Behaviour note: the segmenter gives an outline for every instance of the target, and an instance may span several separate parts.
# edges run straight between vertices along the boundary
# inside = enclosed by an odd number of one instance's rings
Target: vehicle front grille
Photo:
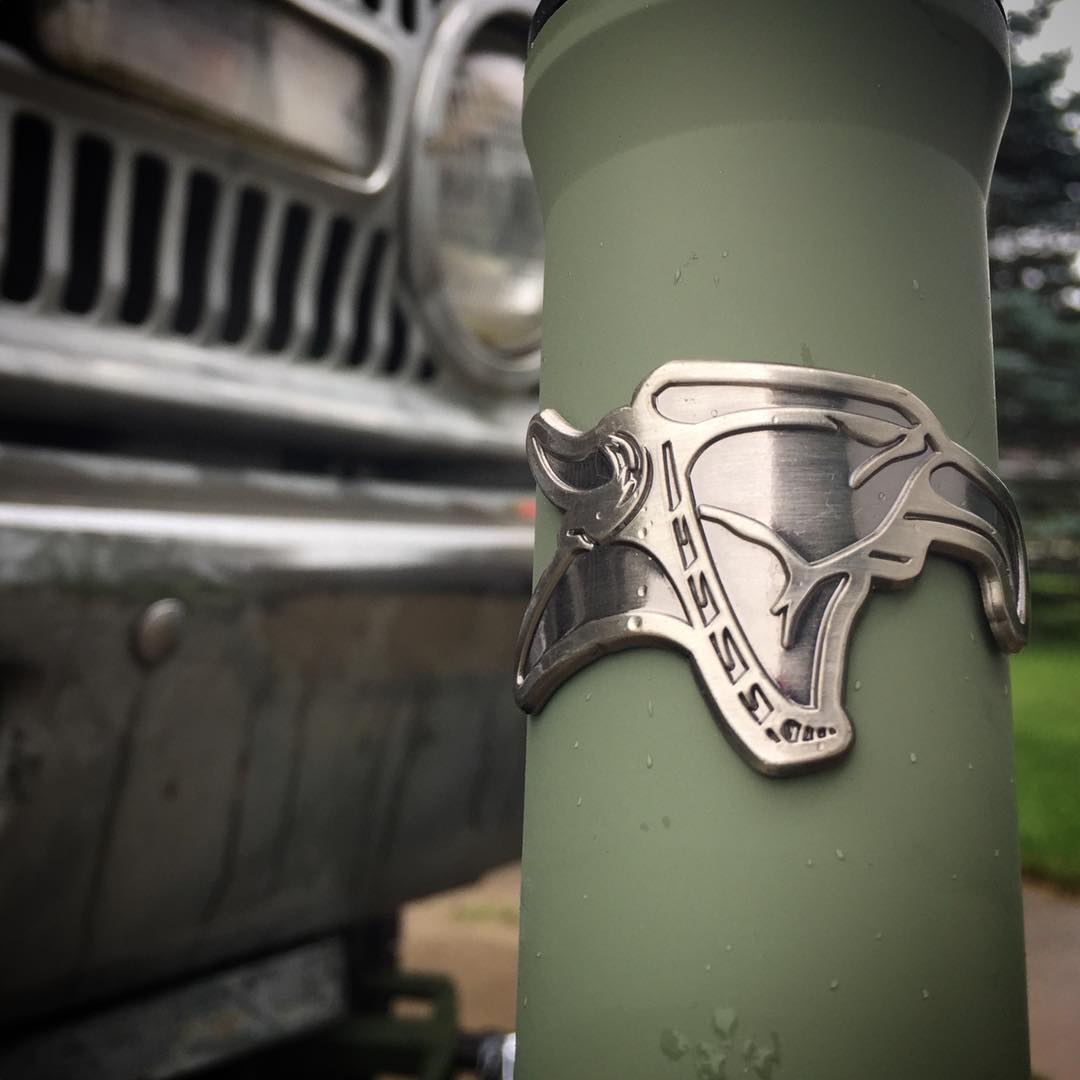
[[[532,404],[530,392],[509,394],[476,385],[445,361],[424,327],[401,272],[402,161],[398,160],[388,182],[374,190],[289,154],[43,70],[10,48],[0,46],[0,398],[31,386],[33,401],[84,398],[96,407],[111,395],[126,402],[110,414],[138,418],[131,399],[149,399],[159,411],[173,398],[185,412],[242,413],[268,430],[302,427],[306,438],[355,436],[389,446],[520,459],[523,425]],[[407,102],[436,18],[437,0],[332,0],[344,19],[374,19],[398,41],[396,102]],[[47,375],[34,367],[38,356],[48,363]]]
[[[339,0],[343,6],[359,7],[361,6],[374,13],[385,12],[389,13],[392,18],[396,18],[405,32],[414,33],[419,29],[422,19],[421,0],[358,0],[351,4],[346,0]],[[431,0],[431,6],[437,6],[439,0]]]
[[[436,373],[434,359],[410,344],[405,314],[395,292],[398,248],[387,223],[358,221],[347,209],[193,161],[178,161],[147,148],[115,141],[100,133],[74,129],[42,113],[19,110],[9,115],[4,166],[9,228],[0,283],[3,298],[32,306],[37,314],[59,312],[219,348],[429,382]]]

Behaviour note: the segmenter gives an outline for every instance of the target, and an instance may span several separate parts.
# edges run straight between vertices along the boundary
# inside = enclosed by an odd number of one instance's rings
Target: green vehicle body
[[[753,1076],[811,1080],[1026,1078],[1029,1069],[1008,665],[988,632],[974,576],[963,565],[934,556],[911,589],[873,595],[853,632],[845,700],[860,737],[846,761],[816,774],[777,781],[752,772],[721,736],[684,656],[656,648],[609,655],[575,674],[528,725],[517,1080]],[[532,46],[526,77],[525,134],[546,219],[546,300],[541,402],[584,430],[631,397],[637,384],[663,362],[684,357],[799,364],[898,382],[925,401],[956,440],[994,467],[996,444],[985,220],[986,192],[1010,97],[1007,27],[999,6],[987,0],[769,0],[571,0],[550,14]],[[539,500],[536,563],[538,573],[552,557],[559,512]]]

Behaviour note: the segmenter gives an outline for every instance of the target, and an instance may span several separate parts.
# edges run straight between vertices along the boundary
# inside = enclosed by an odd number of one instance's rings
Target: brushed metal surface
[[[127,1003],[98,1014],[69,1021],[30,1034],[0,1048],[0,1072],[9,1080],[57,1080],[62,1077],[83,1080],[159,1080],[191,1074],[226,1059],[342,1021],[348,1015],[346,951],[342,939],[332,938],[305,945]]]
[[[0,928],[2,1029],[310,938],[469,879],[519,851],[524,734],[505,677],[529,586],[532,538],[515,494],[386,483],[347,483],[7,448],[0,450],[0,687]],[[184,604],[184,629],[171,653],[149,666],[130,648],[133,623],[165,596]]]
[[[686,652],[721,727],[748,762],[762,773],[779,776],[823,765],[847,753],[855,734],[843,703],[847,651],[857,617],[873,588],[900,588],[917,579],[930,552],[964,561],[978,577],[986,621],[1001,649],[1019,651],[1027,637],[1028,581],[1022,531],[1010,494],[995,474],[948,436],[930,410],[904,388],[875,379],[793,366],[674,360],[662,366],[639,387],[630,406],[612,411],[588,432],[578,431],[547,409],[530,424],[527,453],[541,491],[564,512],[555,556],[537,584],[518,642],[516,698],[526,711],[538,712],[558,686],[595,657],[621,649],[651,645],[672,646]]]

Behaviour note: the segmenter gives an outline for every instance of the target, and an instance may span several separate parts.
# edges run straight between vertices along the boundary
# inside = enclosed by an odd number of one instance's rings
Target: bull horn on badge
[[[644,644],[674,647],[686,653],[721,728],[750,764],[766,775],[785,775],[826,764],[847,752],[855,734],[842,702],[846,656],[854,624],[872,588],[898,588],[915,581],[932,551],[966,562],[976,572],[989,629],[1003,651],[1019,651],[1027,637],[1028,579],[1022,532],[1014,504],[1004,485],[985,465],[949,438],[927,406],[900,386],[868,378],[789,366],[678,360],[662,366],[639,387],[630,406],[613,410],[588,432],[579,432],[548,410],[530,424],[527,446],[530,465],[543,493],[563,512],[555,556],[539,579],[518,639],[515,698],[527,712],[539,712],[557,687],[595,657]]]

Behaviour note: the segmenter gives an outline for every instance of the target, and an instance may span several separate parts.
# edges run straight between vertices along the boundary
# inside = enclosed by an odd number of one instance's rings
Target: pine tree
[[[1062,86],[1068,53],[1048,54],[1033,62],[1021,61],[1014,53],[1012,109],[1001,144],[988,207],[998,412],[1004,474],[1019,502],[1033,563],[1037,568],[1076,571],[1080,566],[1080,285],[1073,267],[1080,244],[1080,94],[1068,94]],[[1014,43],[1036,35],[1058,0],[1040,0],[1033,9],[1010,18]],[[1060,599],[1063,579],[1036,578],[1037,591]],[[1038,621],[1044,626],[1059,604],[1042,595]]]
[[[990,195],[988,215],[1000,431],[1004,451],[1035,449],[1051,452],[1080,447],[1080,287],[1072,266],[1080,243],[1080,149],[1076,134],[1080,127],[1080,94],[1065,94],[1061,85],[1069,54],[1056,53],[1026,64],[1014,56],[1012,109],[1002,141]],[[1010,18],[1014,39],[1035,36],[1057,0],[1042,0],[1033,10]]]

